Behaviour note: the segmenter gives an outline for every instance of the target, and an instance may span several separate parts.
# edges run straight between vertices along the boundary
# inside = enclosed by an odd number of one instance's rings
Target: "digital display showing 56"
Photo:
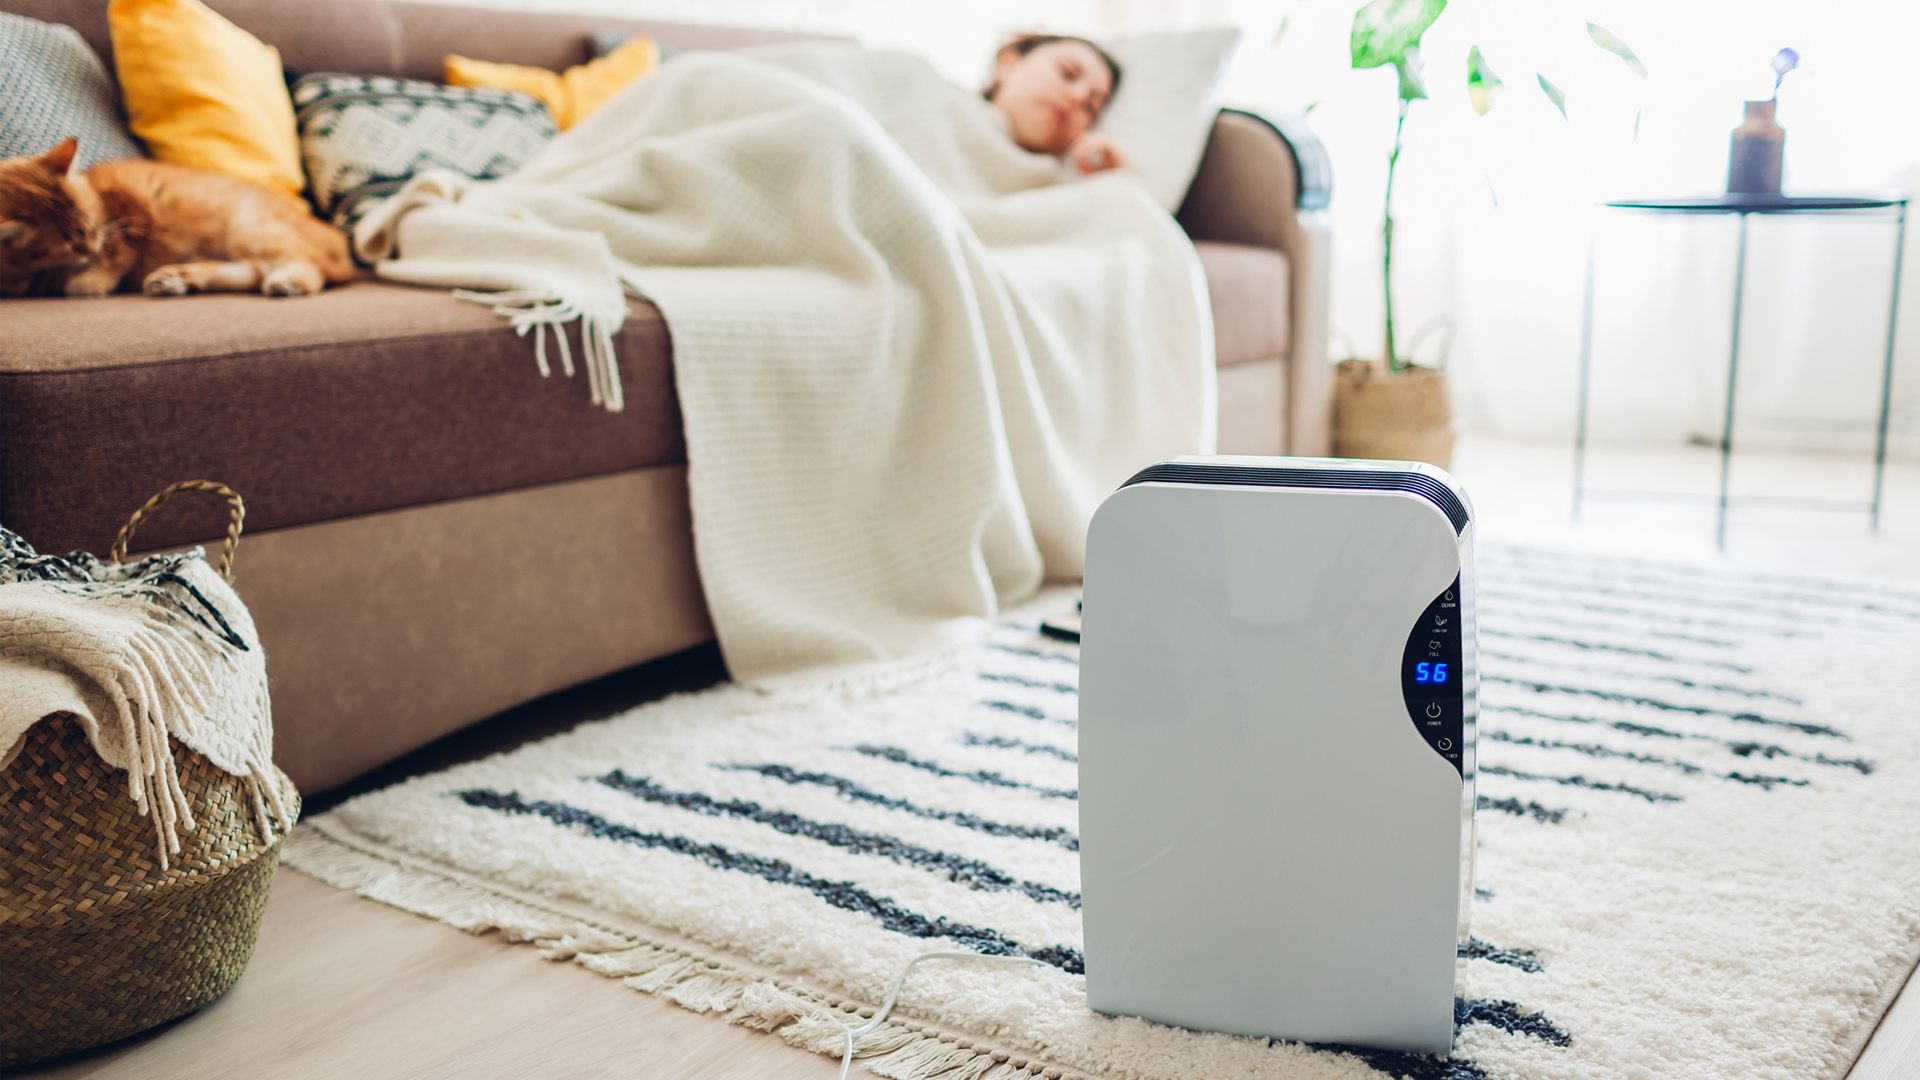
[[[1400,669],[1401,687],[1415,730],[1437,752],[1465,776],[1464,682],[1471,670],[1465,668],[1463,636],[1467,628],[1462,624],[1463,607],[1459,592],[1461,582],[1458,578],[1429,603],[1409,632]]]

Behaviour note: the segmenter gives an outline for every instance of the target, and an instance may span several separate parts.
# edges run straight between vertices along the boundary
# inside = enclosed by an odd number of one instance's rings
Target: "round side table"
[[[1724,550],[1729,504],[1815,505],[1869,511],[1873,529],[1878,529],[1882,499],[1907,201],[1906,197],[1799,196],[1731,194],[1723,196],[1612,201],[1604,204],[1608,209],[1683,214],[1736,214],[1740,220],[1725,408],[1719,443],[1721,456],[1717,502],[1716,544]],[[1877,425],[1873,494],[1871,503],[1753,497],[1730,501],[1728,488],[1740,346],[1749,216],[1757,214],[1854,214],[1879,212],[1896,226],[1891,291]],[[1648,492],[1586,490],[1584,480],[1594,313],[1594,258],[1590,243],[1585,290],[1575,450],[1573,517],[1578,520],[1584,498],[1595,496],[1622,498],[1672,498]]]

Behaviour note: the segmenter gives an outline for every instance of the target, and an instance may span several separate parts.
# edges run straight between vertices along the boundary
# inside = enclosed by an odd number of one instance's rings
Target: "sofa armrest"
[[[1331,452],[1333,369],[1327,358],[1328,292],[1330,273],[1330,228],[1326,212],[1331,190],[1331,167],[1326,151],[1301,118],[1267,116],[1229,108],[1218,115],[1196,176],[1176,217],[1191,238],[1269,247],[1284,252],[1291,266],[1291,336],[1286,375],[1284,445],[1288,454],[1321,457]]]

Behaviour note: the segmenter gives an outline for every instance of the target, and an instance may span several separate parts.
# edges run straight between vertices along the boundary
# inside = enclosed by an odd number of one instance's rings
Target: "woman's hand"
[[[1128,167],[1129,163],[1113,142],[1100,133],[1090,131],[1082,135],[1069,147],[1068,156],[1082,176],[1105,170]]]

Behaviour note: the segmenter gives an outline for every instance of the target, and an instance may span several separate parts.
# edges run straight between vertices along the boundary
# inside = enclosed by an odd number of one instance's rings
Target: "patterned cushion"
[[[312,202],[321,215],[349,231],[372,203],[392,193],[418,172],[441,167],[478,179],[495,179],[511,174],[541,151],[557,130],[547,106],[523,93],[493,89],[455,88],[427,82],[384,77],[312,73],[296,81],[292,95]]]
[[[80,137],[74,169],[81,170],[103,161],[142,157],[142,151],[129,132],[114,89],[101,60],[73,28],[0,11],[0,159],[41,154],[71,135]]]

